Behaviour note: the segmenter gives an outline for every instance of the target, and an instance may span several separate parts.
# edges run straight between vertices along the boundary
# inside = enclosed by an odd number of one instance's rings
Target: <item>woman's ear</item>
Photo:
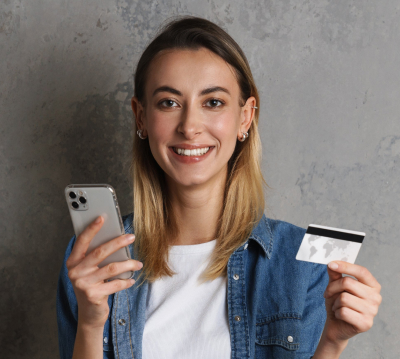
[[[247,133],[250,127],[254,117],[256,109],[256,101],[255,97],[251,96],[252,97],[249,97],[244,105],[241,109],[241,121],[239,129],[238,138],[242,138],[243,137],[243,133]]]
[[[145,125],[144,108],[142,104],[136,97],[132,97],[131,102],[132,109],[135,117],[136,125],[138,129],[143,131],[143,135],[145,135],[146,130]]]

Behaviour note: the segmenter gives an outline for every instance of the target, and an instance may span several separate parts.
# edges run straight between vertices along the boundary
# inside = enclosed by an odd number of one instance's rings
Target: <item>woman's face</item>
[[[241,107],[240,90],[233,68],[221,58],[205,48],[197,50],[169,50],[158,54],[149,67],[145,91],[145,108],[134,98],[132,102],[138,126],[148,138],[152,154],[157,162],[174,184],[185,186],[196,186],[226,179],[228,161],[232,155],[238,138],[242,138],[242,132],[248,132],[254,113],[255,97],[248,98],[245,106]]]

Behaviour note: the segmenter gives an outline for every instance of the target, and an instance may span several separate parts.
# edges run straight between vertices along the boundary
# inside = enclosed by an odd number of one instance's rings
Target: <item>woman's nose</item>
[[[203,131],[203,123],[201,109],[197,108],[193,105],[188,105],[182,112],[180,122],[178,128],[178,132],[184,135],[188,139],[193,139]]]

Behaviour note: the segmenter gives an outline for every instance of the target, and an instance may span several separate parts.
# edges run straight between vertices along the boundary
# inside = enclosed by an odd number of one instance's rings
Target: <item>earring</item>
[[[258,109],[258,107],[256,106],[252,106],[253,109]]]
[[[137,134],[139,137],[139,138],[143,140],[147,138],[147,136],[143,136],[143,130],[139,130],[138,129]]]
[[[242,136],[243,134],[242,138],[239,138],[240,143],[241,142],[244,142],[249,136],[248,132],[242,132]]]

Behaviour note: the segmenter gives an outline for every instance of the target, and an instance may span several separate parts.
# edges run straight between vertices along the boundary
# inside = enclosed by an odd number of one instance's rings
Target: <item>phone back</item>
[[[115,191],[111,186],[106,184],[84,185],[76,185],[72,184],[65,188],[65,194],[75,233],[78,238],[82,231],[100,215],[105,219],[102,227],[92,240],[88,247],[87,254],[100,245],[105,243],[125,233],[116,196]],[[125,247],[112,254],[98,265],[102,267],[110,263],[122,261],[130,259],[130,253],[128,247]],[[132,277],[133,271],[121,274],[118,278],[126,279]]]

